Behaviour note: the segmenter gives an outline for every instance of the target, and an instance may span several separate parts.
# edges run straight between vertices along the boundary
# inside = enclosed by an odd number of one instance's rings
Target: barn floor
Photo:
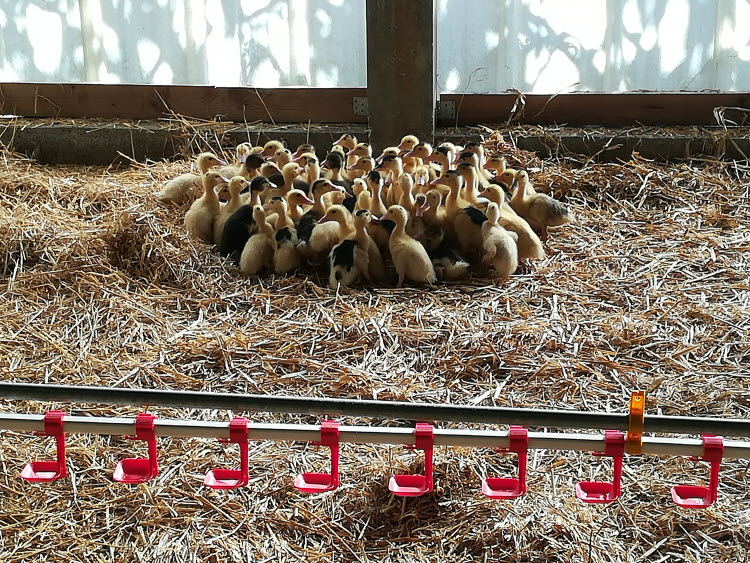
[[[660,164],[636,156],[624,164],[599,164],[572,156],[549,162],[503,145],[512,162],[530,167],[532,181],[575,208],[580,224],[558,229],[550,235],[547,258],[529,275],[518,275],[502,284],[478,275],[456,285],[440,285],[433,289],[362,288],[337,295],[312,271],[287,278],[249,279],[183,232],[183,210],[159,205],[150,195],[165,180],[188,168],[184,162],[134,165],[122,171],[103,167],[43,167],[9,152],[0,153],[0,379],[16,381],[574,409],[624,412],[631,389],[647,389],[648,413],[750,417],[750,168],[744,163],[696,160],[688,164]],[[115,484],[110,480],[116,462],[139,447],[123,439],[72,435],[69,438],[69,478],[49,484],[30,485],[17,477],[25,462],[51,455],[51,441],[8,432],[0,433],[0,561],[742,561],[750,557],[750,488],[746,461],[724,463],[718,503],[703,512],[674,507],[669,494],[671,484],[703,481],[708,469],[682,458],[626,458],[622,498],[612,505],[584,505],[574,498],[575,482],[589,478],[607,479],[609,462],[570,452],[534,452],[530,455],[529,494],[513,503],[485,499],[478,488],[484,475],[510,473],[512,466],[490,450],[436,450],[436,490],[431,495],[403,500],[388,493],[387,482],[392,473],[416,468],[413,455],[398,447],[343,446],[341,487],[333,493],[307,497],[291,486],[295,475],[312,467],[323,468],[326,458],[305,444],[252,443],[250,486],[236,491],[214,491],[202,487],[208,467],[234,465],[237,452],[205,439],[160,441],[160,474],[154,481],[138,486]],[[2,402],[2,412],[43,412],[57,406],[73,414],[135,415],[135,408]],[[159,417],[227,420],[233,414],[246,414],[255,420],[316,422],[317,418],[151,408]]]

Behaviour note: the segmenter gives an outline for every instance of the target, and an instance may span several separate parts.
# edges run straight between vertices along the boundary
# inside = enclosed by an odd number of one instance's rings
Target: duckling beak
[[[401,157],[404,158],[411,158],[415,157],[414,152],[413,150],[410,150]],[[401,148],[400,146],[399,148]]]
[[[221,159],[217,158],[216,160],[218,165],[227,165],[227,162]]]
[[[302,158],[300,157],[303,155],[295,153],[292,158],[291,162],[296,163],[301,163]]]
[[[347,166],[347,170],[360,170],[359,165],[359,163],[356,163],[352,165],[348,167]]]
[[[408,149],[408,146],[404,144],[403,140],[396,148],[397,148],[400,150],[404,150]]]
[[[418,207],[415,207],[414,213],[417,218],[419,218],[423,217],[424,213],[424,209],[420,206],[416,206]]]
[[[317,223],[320,224],[326,223],[327,222],[331,220],[328,216],[329,215],[325,215],[319,219]]]
[[[274,160],[274,155],[263,155],[265,159],[265,161],[269,162]]]
[[[222,180],[227,183],[229,183],[231,180],[230,179],[223,176],[221,176]]]
[[[300,202],[305,204],[312,205],[314,204],[314,201],[305,195],[303,195],[298,198]]]
[[[422,186],[427,185],[427,179],[423,176],[421,176],[417,179],[416,184]]]
[[[276,188],[279,186],[274,183],[269,181],[268,183],[271,188]]]
[[[346,154],[346,156],[350,156],[354,155],[356,149],[350,149]]]
[[[429,185],[434,186],[440,185],[442,184],[440,176],[430,182]]]
[[[263,206],[264,211],[267,211],[271,209],[271,204],[269,203],[265,203]]]
[[[491,167],[489,162],[487,162],[483,165],[483,169],[489,170],[493,170],[493,168]]]

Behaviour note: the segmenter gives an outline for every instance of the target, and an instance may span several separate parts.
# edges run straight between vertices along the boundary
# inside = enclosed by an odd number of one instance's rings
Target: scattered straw
[[[545,162],[491,135],[488,151],[501,147],[511,164],[529,167],[535,185],[572,205],[580,223],[552,232],[547,257],[534,272],[497,285],[481,278],[428,290],[379,288],[337,294],[319,286],[320,274],[307,270],[303,276],[247,278],[208,247],[190,240],[181,228],[184,209],[159,205],[150,195],[167,179],[189,168],[188,162],[135,165],[120,171],[99,167],[43,166],[14,154],[0,152],[0,274],[2,282],[0,333],[0,376],[2,380],[479,404],[623,411],[631,389],[648,389],[649,412],[747,417],[750,403],[750,264],[750,194],[747,163],[711,160],[664,165],[638,157],[618,166],[568,155]],[[481,497],[479,479],[513,471],[506,457],[487,451],[457,449],[436,451],[436,492],[421,498],[397,499],[386,490],[390,473],[419,469],[416,455],[397,447],[344,446],[342,450],[342,487],[334,493],[308,497],[292,489],[297,472],[325,467],[325,459],[316,448],[301,444],[251,443],[251,484],[239,491],[210,491],[201,486],[202,475],[212,466],[235,466],[237,451],[206,440],[160,439],[160,475],[147,485],[123,486],[109,480],[118,459],[141,452],[143,446],[123,439],[74,435],[69,438],[69,479],[35,486],[17,478],[25,462],[51,456],[53,440],[6,432],[0,436],[0,560],[7,563],[26,561],[586,561],[747,560],[750,543],[746,463],[725,463],[718,504],[705,511],[684,511],[670,504],[669,485],[704,481],[707,470],[682,459],[628,458],[621,501],[609,506],[584,506],[572,497],[575,481],[609,476],[608,461],[568,452],[532,452],[528,496],[505,504]],[[74,414],[134,415],[138,409],[100,405],[59,405]],[[228,419],[233,413],[152,408],[163,417]],[[57,405],[2,402],[3,411],[40,412]],[[316,417],[260,415],[255,420],[315,422]],[[197,151],[209,136],[197,134],[191,144]]]

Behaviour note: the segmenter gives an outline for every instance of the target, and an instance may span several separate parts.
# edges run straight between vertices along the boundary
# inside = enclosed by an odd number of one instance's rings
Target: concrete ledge
[[[248,140],[258,144],[272,138],[285,140],[291,148],[308,141],[318,147],[327,147],[344,132],[351,132],[360,139],[368,139],[367,127],[360,124],[303,127],[297,124],[283,126],[240,126],[230,123],[216,123],[193,129],[171,122],[154,121],[133,123],[105,121],[65,122],[45,120],[0,120],[0,144],[10,149],[30,156],[45,164],[108,165],[133,159],[138,161],[170,159],[180,155],[216,146],[218,138],[224,147],[231,147]],[[535,152],[544,157],[569,154],[575,154],[610,162],[629,159],[634,150],[646,158],[668,161],[704,155],[732,160],[745,160],[750,154],[750,128],[739,128],[726,131],[716,128],[645,128],[621,130],[615,129],[579,129],[516,127],[505,133],[506,140],[512,139],[519,148]],[[489,130],[482,128],[469,127],[465,128],[444,128],[436,130],[436,139],[457,141],[480,140]]]

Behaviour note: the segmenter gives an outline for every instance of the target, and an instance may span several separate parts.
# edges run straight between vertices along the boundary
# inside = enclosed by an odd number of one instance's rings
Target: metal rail
[[[505,448],[509,447],[508,432],[491,430],[447,429],[434,429],[434,446]],[[538,449],[605,452],[606,443],[603,435],[591,434],[549,433],[529,432],[529,449]],[[340,443],[414,445],[414,428],[347,426],[340,426],[339,431]],[[157,418],[155,422],[155,436],[160,437],[201,437],[218,439],[229,437],[229,422],[207,421],[191,421]],[[293,441],[317,442],[321,440],[320,425],[252,423],[248,423],[248,437],[252,440]],[[75,434],[117,435],[123,436],[134,434],[135,419],[70,416],[63,418],[63,432]],[[643,438],[643,455],[668,455],[700,457],[704,451],[701,439],[677,438]],[[0,413],[0,429],[21,432],[42,432],[44,428],[44,415]],[[729,459],[750,458],[750,441],[725,441],[723,457]]]
[[[187,391],[134,389],[44,384],[11,383],[3,382],[0,386],[0,399],[169,407],[176,408],[221,409],[237,412],[266,412],[405,419],[410,420],[463,422],[555,428],[628,431],[629,414],[605,413],[544,409],[471,406],[350,399],[275,396]],[[728,437],[750,437],[750,420],[681,416],[645,415],[645,431],[653,433],[699,434],[712,434]]]

